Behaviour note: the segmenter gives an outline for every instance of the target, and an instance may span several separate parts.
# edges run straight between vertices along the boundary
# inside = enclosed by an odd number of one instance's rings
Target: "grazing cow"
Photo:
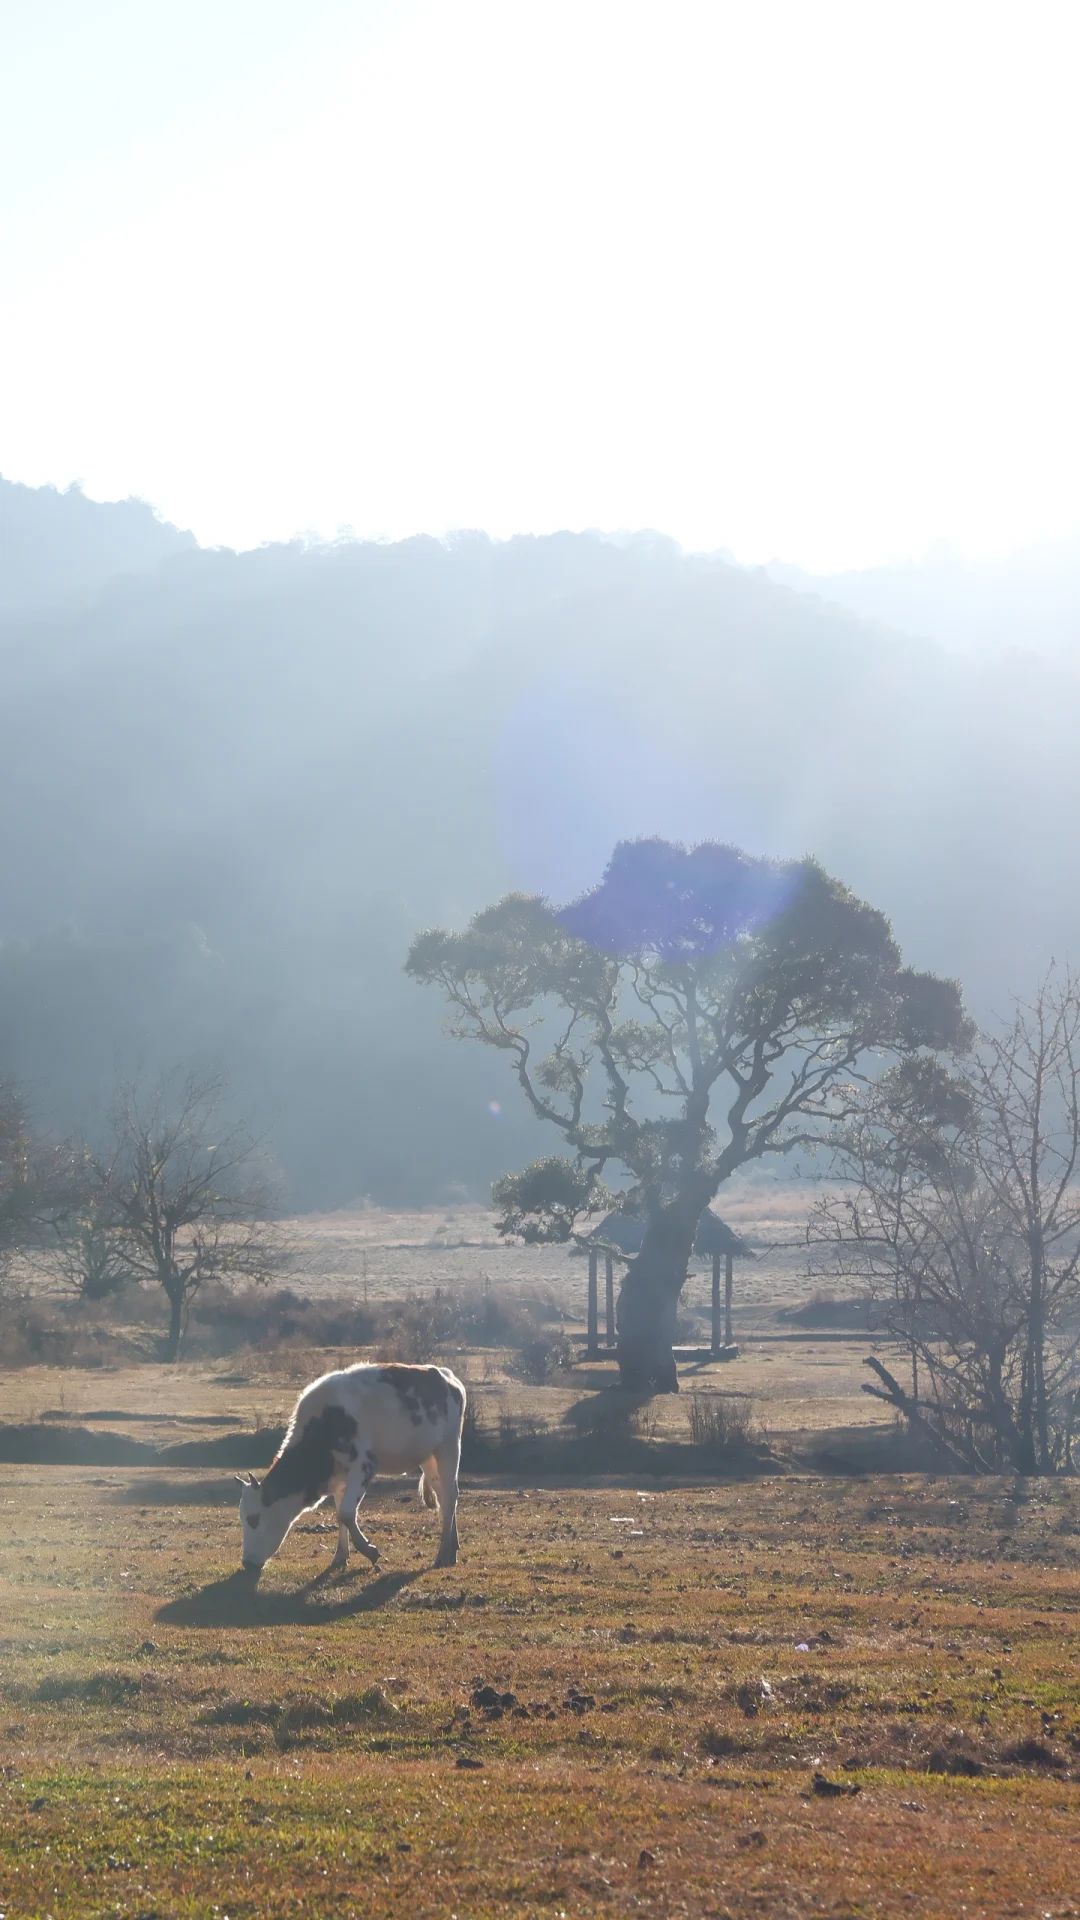
[[[339,1543],[328,1572],[345,1567],[351,1543],[377,1567],[380,1554],[357,1527],[356,1512],[376,1471],[391,1475],[420,1470],[419,1494],[426,1507],[441,1509],[442,1527],[436,1567],[456,1565],[458,1546],[456,1511],[465,1389],[450,1370],[437,1366],[359,1364],[321,1377],[305,1389],[296,1403],[283,1444],[261,1484],[253,1476],[241,1477],[242,1560],[245,1568],[258,1571],[278,1549],[297,1517],[329,1495],[337,1508]]]

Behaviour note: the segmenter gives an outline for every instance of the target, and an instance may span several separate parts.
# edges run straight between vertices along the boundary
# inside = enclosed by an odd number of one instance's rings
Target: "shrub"
[[[555,1299],[546,1291],[510,1296],[484,1285],[451,1295],[442,1291],[364,1306],[361,1302],[256,1285],[237,1286],[207,1282],[191,1303],[182,1345],[186,1356],[210,1361],[254,1350],[268,1359],[310,1349],[343,1349],[351,1356],[375,1348],[379,1357],[416,1363],[449,1357],[462,1348],[509,1348],[517,1353],[523,1377],[541,1383],[572,1357],[568,1339],[552,1322],[560,1317]],[[166,1323],[159,1288],[135,1284],[102,1300],[20,1292],[9,1286],[0,1299],[0,1365],[14,1367],[59,1361],[75,1366],[99,1366],[155,1357]]]
[[[543,1385],[573,1364],[574,1352],[571,1341],[563,1331],[550,1329],[536,1333],[517,1349],[516,1366],[521,1378],[530,1384]]]
[[[481,1464],[491,1466],[497,1465],[500,1454],[511,1454],[524,1442],[535,1441],[543,1430],[541,1423],[532,1417],[513,1410],[504,1399],[500,1399],[497,1421],[493,1424],[486,1418],[476,1398],[471,1395],[467,1400],[462,1433],[462,1457],[466,1466]]]
[[[630,1416],[629,1425],[630,1431],[639,1439],[651,1443],[657,1439],[660,1427],[660,1415],[655,1400],[649,1400],[636,1408]]]
[[[385,1305],[378,1313],[377,1336],[387,1356],[409,1362],[427,1359],[449,1346],[522,1348],[541,1333],[545,1323],[558,1317],[558,1310],[551,1294],[517,1295],[510,1297],[486,1285],[450,1295],[437,1288],[432,1295],[410,1296],[402,1303]]]
[[[751,1397],[746,1394],[707,1394],[694,1391],[689,1398],[688,1415],[691,1443],[705,1451],[720,1452],[743,1448],[755,1437],[755,1430]]]
[[[783,1321],[810,1329],[847,1329],[874,1330],[877,1318],[874,1300],[867,1296],[836,1297],[827,1291],[817,1290],[801,1305],[780,1310],[777,1317]]]
[[[361,1692],[345,1694],[334,1700],[332,1707],[333,1718],[336,1722],[348,1725],[389,1722],[399,1717],[399,1710],[378,1685],[372,1685]]]
[[[254,1285],[235,1290],[219,1283],[201,1289],[191,1310],[185,1342],[185,1353],[190,1356],[221,1357],[244,1347],[271,1348],[287,1346],[360,1348],[371,1343],[377,1326],[373,1314],[360,1303],[297,1294],[286,1288],[271,1291]]]

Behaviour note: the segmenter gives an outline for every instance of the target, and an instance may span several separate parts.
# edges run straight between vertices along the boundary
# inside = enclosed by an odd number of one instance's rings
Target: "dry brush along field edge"
[[[792,1476],[682,1489],[464,1487],[459,1567],[431,1570],[432,1525],[402,1482],[379,1484],[363,1524],[382,1552],[384,1572],[319,1581],[335,1539],[321,1515],[306,1517],[255,1589],[237,1572],[238,1524],[227,1482],[204,1471],[5,1466],[0,1474],[0,1911],[7,1916],[187,1916],[591,1914],[1029,1916],[1080,1914],[1080,1489],[1073,1484],[899,1476],[825,1480]]]

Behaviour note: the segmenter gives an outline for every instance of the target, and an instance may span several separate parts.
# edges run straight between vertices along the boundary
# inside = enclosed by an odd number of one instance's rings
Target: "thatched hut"
[[[700,1217],[693,1250],[698,1257],[710,1259],[712,1268],[712,1316],[710,1353],[715,1357],[734,1355],[732,1324],[733,1266],[735,1258],[754,1258],[751,1247],[710,1207]],[[614,1259],[630,1260],[641,1250],[646,1222],[639,1217],[617,1210],[606,1215],[586,1238],[589,1261],[589,1295],[588,1326],[589,1352],[598,1352],[598,1253],[605,1253],[607,1341],[610,1346],[615,1341],[614,1289]],[[721,1320],[720,1265],[724,1267],[724,1306]]]

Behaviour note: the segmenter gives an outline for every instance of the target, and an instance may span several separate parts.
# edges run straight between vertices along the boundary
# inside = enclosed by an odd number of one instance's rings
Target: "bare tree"
[[[926,1059],[901,1063],[864,1096],[859,1115],[844,1133],[840,1161],[846,1184],[821,1202],[810,1225],[817,1267],[864,1280],[878,1300],[882,1324],[911,1354],[911,1393],[877,1361],[878,1386],[865,1388],[896,1405],[969,1466],[985,1471],[1008,1464],[1024,1472],[1050,1473],[1070,1463],[1073,1427],[1080,1407],[1080,1192],[1076,1180],[1080,1141],[1080,981],[1051,967],[1030,1003],[1016,1002],[1011,1019],[981,1042],[956,1075]]]
[[[101,1301],[122,1291],[125,1286],[141,1277],[131,1266],[126,1242],[122,1230],[107,1223],[100,1196],[88,1184],[78,1195],[76,1204],[57,1220],[52,1244],[48,1250],[45,1265],[54,1286],[59,1292],[87,1303]]]
[[[8,1080],[0,1083],[0,1292],[5,1291],[13,1258],[21,1248],[33,1210],[31,1199],[32,1185],[29,1170],[30,1135],[25,1105],[20,1089]]]
[[[259,1167],[257,1145],[244,1122],[230,1121],[224,1113],[225,1087],[219,1078],[188,1078],[174,1088],[166,1078],[148,1086],[122,1086],[110,1112],[110,1139],[106,1152],[90,1157],[92,1230],[127,1276],[158,1283],[166,1295],[170,1317],[164,1357],[178,1359],[187,1312],[198,1289],[211,1279],[268,1280],[278,1261],[278,1245],[270,1220],[274,1204],[273,1190]]]
[[[68,1145],[47,1140],[33,1126],[25,1096],[15,1081],[0,1081],[0,1287],[6,1282],[16,1256],[47,1247],[60,1223],[76,1205],[80,1188],[79,1154]]]

